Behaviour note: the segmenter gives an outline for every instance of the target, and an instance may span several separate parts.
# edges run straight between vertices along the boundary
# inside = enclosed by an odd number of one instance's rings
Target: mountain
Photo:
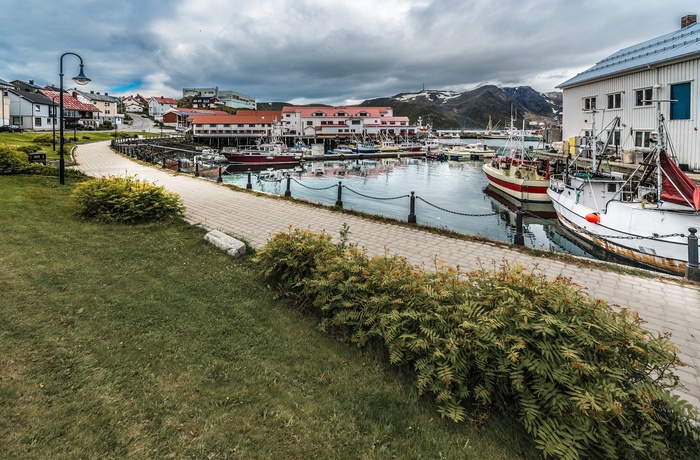
[[[413,93],[401,93],[394,96],[363,101],[359,106],[385,106],[392,107],[395,116],[408,116],[413,124],[421,116],[424,123],[431,123],[434,129],[485,129],[491,116],[493,127],[499,129],[509,125],[512,112],[516,128],[521,126],[524,118],[527,122],[545,122],[549,124],[555,121],[562,110],[562,92],[540,93],[529,87],[502,88],[492,85],[486,85],[473,90],[460,93],[451,91],[429,90]]]

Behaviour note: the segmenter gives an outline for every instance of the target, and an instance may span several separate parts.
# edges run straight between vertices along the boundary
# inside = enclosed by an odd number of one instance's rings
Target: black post
[[[337,200],[335,204],[335,206],[337,206],[341,208],[343,207],[342,198],[342,182],[339,181],[338,186],[337,196]]]
[[[195,177],[199,177],[200,176],[199,169],[199,160],[198,162],[195,158]]]
[[[221,183],[222,181],[222,168],[220,165],[218,168],[218,173],[217,182]]]
[[[163,157],[162,162],[162,167],[164,170],[167,166],[166,165],[166,159],[167,158]]]
[[[290,197],[291,195],[291,176],[289,173],[285,173],[286,179],[287,179],[286,190],[284,194],[285,197]]]
[[[516,232],[514,238],[514,244],[522,246],[524,245],[523,224],[523,215],[522,206],[517,206],[516,219]]]
[[[410,201],[410,209],[408,219],[408,223],[412,223],[413,224],[417,223],[417,221],[415,211],[415,192],[411,190]]]
[[[177,172],[181,172],[181,168],[182,164],[181,163],[181,159],[178,159],[177,162]]]
[[[700,281],[700,268],[698,250],[698,238],[696,235],[697,229],[692,227],[687,230],[691,233],[688,237],[688,262],[686,266],[686,279],[692,281]]]
[[[250,170],[248,170],[247,176],[247,180],[246,189],[252,189],[251,175],[252,175]]]

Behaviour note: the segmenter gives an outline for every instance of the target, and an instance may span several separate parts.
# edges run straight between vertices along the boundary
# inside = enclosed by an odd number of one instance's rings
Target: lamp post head
[[[91,79],[84,75],[83,66],[84,68],[83,64],[80,64],[80,71],[78,75],[74,77],[73,78],[73,79],[76,83],[80,85],[84,85],[90,82],[92,80]]]

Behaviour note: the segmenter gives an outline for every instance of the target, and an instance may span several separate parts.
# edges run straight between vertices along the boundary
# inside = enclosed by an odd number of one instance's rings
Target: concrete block
[[[205,240],[209,242],[226,253],[233,257],[243,256],[246,252],[246,247],[244,243],[218,230],[210,230],[205,236]]]

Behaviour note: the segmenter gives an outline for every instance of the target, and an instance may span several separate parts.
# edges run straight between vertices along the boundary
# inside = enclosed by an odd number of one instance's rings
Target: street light
[[[64,149],[64,118],[63,83],[63,58],[67,55],[77,56],[80,61],[80,73],[72,79],[79,85],[84,85],[91,81],[89,78],[84,75],[83,67],[84,67],[82,58],[78,54],[71,52],[66,52],[60,56],[60,68],[59,75],[60,79],[59,94],[59,98],[60,116],[59,121],[60,125],[59,140],[60,149],[59,166],[60,185],[65,183],[65,172]]]

